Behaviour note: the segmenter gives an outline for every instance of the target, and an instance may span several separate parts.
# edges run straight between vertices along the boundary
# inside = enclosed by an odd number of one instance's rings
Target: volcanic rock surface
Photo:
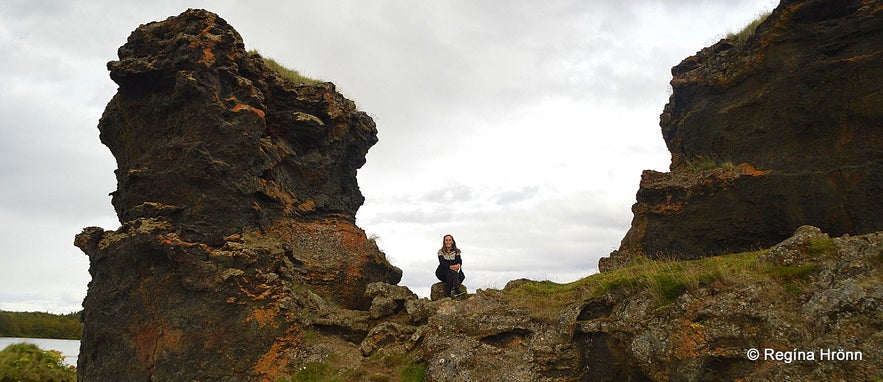
[[[368,309],[371,299],[364,295],[366,285],[375,282],[397,283],[402,275],[356,224],[354,217],[363,200],[356,181],[356,170],[364,164],[366,152],[377,140],[375,122],[328,83],[310,86],[283,79],[256,55],[249,56],[238,33],[217,15],[202,10],[189,10],[176,17],[139,26],[119,50],[119,60],[108,63],[111,77],[120,87],[99,122],[100,139],[116,157],[118,186],[112,201],[122,225],[114,232],[91,227],[76,237],[76,244],[89,255],[92,280],[84,303],[85,329],[79,361],[82,380],[236,380],[266,378],[286,365],[285,356],[304,333],[299,303],[292,298],[292,288],[307,288],[344,307]]]
[[[672,95],[661,116],[662,135],[672,156],[670,172],[644,171],[637,195],[632,226],[618,250],[600,262],[601,271],[619,268],[635,257],[687,259],[767,247],[787,238],[800,225],[811,224],[833,235],[870,233],[883,229],[883,87],[883,10],[879,1],[784,0],[746,41],[723,40],[684,60],[672,69]]]

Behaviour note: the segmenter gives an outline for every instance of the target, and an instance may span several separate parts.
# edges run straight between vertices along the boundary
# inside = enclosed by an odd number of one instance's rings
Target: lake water
[[[67,365],[76,366],[78,357],[80,342],[79,340],[51,339],[33,338],[22,338],[0,337],[0,350],[4,349],[9,345],[19,343],[28,343],[33,344],[44,350],[56,350],[61,352],[64,357],[64,363]]]

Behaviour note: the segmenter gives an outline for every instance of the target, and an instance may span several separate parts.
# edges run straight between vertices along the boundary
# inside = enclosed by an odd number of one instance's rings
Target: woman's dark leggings
[[[457,272],[453,271],[448,268],[443,266],[439,266],[436,271],[436,277],[441,281],[445,282],[446,288],[445,292],[445,296],[449,296],[452,290],[455,288],[459,290],[461,283],[465,278],[463,271]]]

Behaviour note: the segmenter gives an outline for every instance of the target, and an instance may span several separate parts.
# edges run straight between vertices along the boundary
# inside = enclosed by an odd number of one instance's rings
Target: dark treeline
[[[0,310],[0,337],[44,338],[55,339],[81,339],[83,328],[81,321],[81,317],[82,311],[74,313],[64,314],[59,315],[41,312],[12,312]]]

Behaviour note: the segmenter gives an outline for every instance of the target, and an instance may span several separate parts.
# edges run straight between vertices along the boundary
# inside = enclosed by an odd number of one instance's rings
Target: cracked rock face
[[[117,161],[118,190],[113,193],[113,204],[122,222],[160,214],[172,221],[183,239],[215,244],[244,227],[260,228],[287,218],[314,220],[319,217],[338,216],[351,220],[364,200],[356,182],[356,170],[364,164],[367,151],[377,140],[374,121],[336,91],[332,83],[310,86],[285,81],[256,58],[248,56],[238,33],[218,16],[204,11],[188,11],[177,17],[139,27],[119,50],[120,59],[109,63],[111,78],[121,86],[108,105],[99,125],[101,141],[110,148]]]
[[[689,259],[766,247],[782,241],[801,225],[813,225],[832,235],[871,233],[883,229],[883,205],[879,202],[883,187],[883,94],[879,85],[883,80],[883,22],[878,1],[789,0],[783,1],[746,41],[723,40],[690,56],[672,69],[672,95],[660,118],[663,137],[672,156],[669,173],[645,171],[635,199],[633,224],[618,250],[598,264],[602,270],[618,269],[635,257]]]
[[[112,201],[122,225],[115,232],[89,227],[74,242],[89,255],[92,279],[84,305],[85,328],[78,373],[85,380],[233,380],[273,378],[289,361],[288,354],[305,334],[300,317],[305,302],[293,297],[291,290],[305,287],[346,308],[367,308],[372,300],[364,295],[366,285],[373,282],[397,283],[402,275],[356,225],[354,215],[363,202],[356,180],[356,172],[365,162],[366,151],[377,142],[375,122],[335,90],[334,84],[303,85],[282,78],[258,57],[247,54],[240,35],[219,16],[203,10],[189,10],[176,17],[139,26],[119,50],[119,60],[108,63],[111,77],[120,87],[99,121],[100,138],[117,159],[117,188]]]

